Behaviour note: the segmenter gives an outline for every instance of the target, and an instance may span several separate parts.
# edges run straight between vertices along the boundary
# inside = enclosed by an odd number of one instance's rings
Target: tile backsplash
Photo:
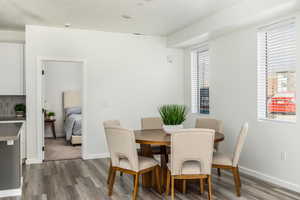
[[[22,104],[20,103],[26,104],[26,96],[18,95],[11,95],[13,96],[7,95],[0,95],[0,116],[3,117],[10,117],[15,116],[15,112],[14,108],[16,104]]]

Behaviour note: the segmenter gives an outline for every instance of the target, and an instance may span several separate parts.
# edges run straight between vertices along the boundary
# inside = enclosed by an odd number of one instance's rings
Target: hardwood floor
[[[125,174],[121,177],[117,173],[112,197],[107,196],[108,191],[106,182],[109,163],[107,159],[83,160],[80,159],[76,160],[54,161],[47,162],[37,165],[24,166],[23,200],[105,200],[109,199],[114,200],[122,200],[131,199],[131,194],[133,190],[133,180],[131,176]],[[300,194],[295,193],[279,187],[242,174],[241,175],[242,183],[241,198],[236,197],[234,183],[232,176],[222,173],[222,177],[218,177],[214,169],[213,178],[213,200],[259,200],[263,199],[270,200],[300,200]],[[199,195],[199,183],[190,181],[187,186],[187,193],[183,194],[176,190],[176,199],[185,200],[192,199],[207,200],[207,186],[205,189],[205,194]],[[160,195],[153,189],[144,188],[140,186],[138,195],[138,199],[147,200],[153,200],[170,199],[170,197],[166,198],[164,194]],[[21,198],[0,198],[0,200],[21,200]]]

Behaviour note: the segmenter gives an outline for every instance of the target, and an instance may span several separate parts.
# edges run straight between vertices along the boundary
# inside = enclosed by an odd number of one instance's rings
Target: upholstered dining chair
[[[196,126],[194,127],[199,128],[203,128],[212,129],[216,131],[214,132],[224,133],[223,126],[223,121],[221,120],[219,120],[211,118],[198,118],[196,121]],[[218,143],[215,144],[215,149],[218,150]]]
[[[163,123],[162,119],[159,117],[145,117],[147,118],[142,118],[141,121],[141,126],[143,130],[160,129],[162,129]]]
[[[172,200],[174,200],[174,185],[175,179],[187,180],[188,179],[200,179],[200,192],[203,193],[204,191],[204,180],[207,180],[208,186],[208,199],[211,200],[212,198],[212,193],[211,172],[215,131],[211,129],[185,129],[171,134],[171,158],[169,163],[167,164],[168,168],[167,178],[166,195],[169,195],[170,185],[171,180],[171,190]]]
[[[155,171],[156,177],[156,182],[157,190],[161,193],[161,188],[159,174],[159,166],[157,161],[152,158],[138,156],[136,149],[135,136],[133,131],[120,127],[114,126],[110,126],[106,124],[105,129],[105,133],[110,154],[111,158],[112,166],[112,170],[109,182],[108,191],[108,195],[111,196],[112,194],[115,177],[117,171],[129,174],[134,176],[134,189],[132,199],[135,200],[137,197],[139,181],[139,175],[153,171]]]
[[[237,196],[240,196],[240,193],[241,183],[238,165],[239,160],[242,149],[245,142],[248,131],[248,122],[244,123],[241,129],[236,143],[235,148],[233,155],[221,153],[222,152],[215,152],[213,158],[213,168],[218,168],[230,170],[232,171],[234,179],[236,191]]]
[[[159,117],[146,117],[141,119],[141,129],[144,130],[149,130],[162,129],[163,123],[162,119]],[[160,146],[158,145],[151,145],[152,153],[155,154],[161,154]]]
[[[196,118],[196,123],[195,127],[198,128],[203,128],[212,129],[216,131],[214,132],[224,133],[223,126],[223,122],[224,121],[211,118],[198,118],[197,120]],[[219,147],[219,143],[215,143],[214,146],[215,151],[218,151]],[[221,176],[221,171],[222,170],[218,169],[218,175]]]
[[[106,120],[108,121],[104,121],[103,124],[104,128],[113,127],[121,127],[120,121],[118,120]],[[110,159],[109,169],[107,181],[107,184],[109,184],[110,176],[111,178],[112,168],[112,164]],[[122,176],[122,173],[121,174]]]

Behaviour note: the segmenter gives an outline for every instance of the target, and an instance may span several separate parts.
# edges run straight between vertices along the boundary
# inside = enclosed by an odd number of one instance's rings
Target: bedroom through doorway
[[[43,115],[43,121],[42,119],[44,134],[44,161],[66,160],[73,159],[80,159],[82,151],[82,93],[83,63],[79,62],[55,61],[43,61],[42,68],[42,93]]]

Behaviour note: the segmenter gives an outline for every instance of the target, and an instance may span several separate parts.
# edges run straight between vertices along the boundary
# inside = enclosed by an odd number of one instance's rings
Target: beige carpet
[[[52,139],[45,139],[45,161],[61,160],[76,159],[81,158],[81,145],[73,146],[71,144],[67,144],[65,138],[60,138],[54,139],[50,138]]]

